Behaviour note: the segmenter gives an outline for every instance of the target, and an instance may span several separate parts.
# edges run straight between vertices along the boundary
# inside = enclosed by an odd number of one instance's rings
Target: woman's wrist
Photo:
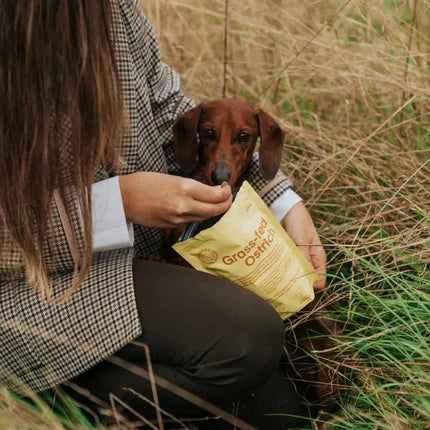
[[[119,186],[126,220],[128,222],[132,221],[131,217],[130,204],[130,188],[133,178],[132,178],[134,174],[129,174],[131,175],[125,175],[119,176]]]

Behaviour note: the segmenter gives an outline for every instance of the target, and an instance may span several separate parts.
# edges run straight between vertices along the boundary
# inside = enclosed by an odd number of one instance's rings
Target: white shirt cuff
[[[133,246],[134,238],[133,224],[131,222],[127,223],[126,221],[120,189],[118,176],[98,182],[92,185],[92,206],[93,228],[93,251],[96,252],[129,247]]]
[[[298,196],[290,187],[270,205],[270,208],[275,217],[279,221],[281,221],[292,207],[302,200],[300,196]]]

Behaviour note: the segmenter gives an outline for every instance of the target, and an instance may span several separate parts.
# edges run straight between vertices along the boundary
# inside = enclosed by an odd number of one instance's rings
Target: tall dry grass
[[[184,91],[198,101],[222,97],[225,88],[226,96],[243,98],[270,111],[288,132],[282,168],[288,173],[312,214],[328,253],[329,285],[321,303],[336,303],[332,317],[348,324],[348,332],[339,340],[335,350],[338,359],[325,365],[335,368],[341,362],[347,370],[337,413],[320,423],[321,427],[341,429],[424,429],[430,427],[430,350],[429,343],[430,309],[430,167],[430,2],[426,0],[329,0],[290,1],[284,0],[229,0],[227,53],[224,49],[226,0],[145,0],[140,3],[156,29],[164,60],[182,75]],[[12,420],[21,404],[0,392],[0,427],[12,422],[10,428],[71,428],[69,422],[59,421],[42,408],[42,415],[24,409]]]

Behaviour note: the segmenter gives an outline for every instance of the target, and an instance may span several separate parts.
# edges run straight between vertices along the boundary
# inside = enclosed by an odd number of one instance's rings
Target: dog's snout
[[[229,183],[231,178],[231,173],[228,168],[227,165],[223,159],[222,161],[218,162],[215,168],[212,172],[211,175],[211,179],[214,185],[220,185],[224,182],[225,182]]]

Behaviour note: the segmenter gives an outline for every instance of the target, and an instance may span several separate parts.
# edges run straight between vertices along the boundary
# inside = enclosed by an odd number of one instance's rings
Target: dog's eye
[[[206,129],[202,131],[202,135],[203,139],[210,141],[212,141],[216,139],[215,133],[213,129]]]
[[[247,144],[249,142],[250,138],[251,137],[247,134],[243,132],[242,132],[238,134],[237,139],[238,143],[243,144]]]

